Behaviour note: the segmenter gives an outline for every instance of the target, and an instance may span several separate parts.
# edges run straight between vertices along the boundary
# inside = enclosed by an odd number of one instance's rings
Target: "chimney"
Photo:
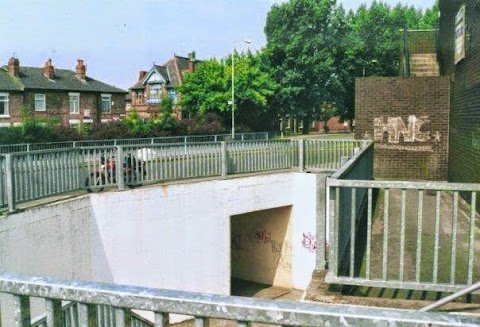
[[[8,70],[9,74],[13,77],[18,77],[19,75],[19,59],[12,57],[11,57],[8,62]]]
[[[52,62],[52,59],[49,58],[45,63],[43,70],[44,76],[51,80],[55,79],[54,78],[54,66]]]
[[[195,51],[193,51],[189,53],[188,56],[190,60],[189,61],[189,70],[192,74],[195,70],[196,62],[196,55]]]
[[[148,72],[146,71],[139,71],[139,76],[138,81],[139,81],[143,80],[146,76]]]
[[[76,76],[79,80],[84,81],[85,81],[86,75],[86,67],[82,59],[78,59],[77,61],[76,70]]]

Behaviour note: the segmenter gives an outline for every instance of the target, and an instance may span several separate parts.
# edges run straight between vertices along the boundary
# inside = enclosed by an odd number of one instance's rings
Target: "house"
[[[91,78],[86,75],[86,66],[82,59],[78,60],[74,71],[55,68],[51,58],[46,61],[43,68],[20,66],[20,59],[11,57],[7,66],[0,67],[0,126],[8,126],[17,125],[22,122],[22,108],[27,109],[34,118],[43,119],[57,118],[62,126],[73,126],[83,123],[95,123],[106,122],[119,119],[125,115],[125,101],[126,91]]]
[[[144,119],[148,119],[159,113],[159,106],[162,97],[168,96],[173,100],[174,106],[174,113],[177,119],[182,119],[182,113],[179,101],[181,95],[177,92],[176,87],[182,84],[185,74],[194,72],[197,65],[202,62],[196,59],[195,52],[191,51],[186,58],[175,54],[172,58],[162,65],[153,65],[149,71],[140,71],[138,81],[130,88],[131,104],[129,104],[129,110],[136,110],[140,117]]]

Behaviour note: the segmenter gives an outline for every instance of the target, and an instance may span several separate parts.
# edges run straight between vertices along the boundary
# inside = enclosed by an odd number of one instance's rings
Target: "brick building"
[[[457,182],[480,183],[480,0],[441,0],[439,4],[441,13],[439,28],[440,39],[439,50],[439,60],[442,73],[450,77],[451,83],[451,104],[450,117],[449,168],[448,177],[450,181]]]
[[[196,59],[195,52],[190,52],[187,57],[175,55],[163,65],[153,65],[149,71],[140,71],[137,82],[129,88],[130,92],[130,99],[129,110],[135,109],[141,118],[148,119],[159,113],[159,106],[162,97],[169,97],[173,100],[174,106],[174,112],[177,119],[182,119],[182,113],[179,101],[181,94],[178,93],[176,87],[183,83],[183,79],[185,74],[194,72],[197,65],[202,62]]]
[[[63,69],[56,69],[51,59],[46,60],[43,68],[20,66],[19,58],[10,58],[8,65],[0,68],[0,126],[8,126],[20,124],[22,120],[22,107],[28,110],[34,118],[43,119],[56,118],[62,126],[72,126],[82,123],[97,123],[121,119],[125,114],[125,96],[127,92],[123,90],[86,76],[86,66],[82,59],[78,60],[74,71]]]
[[[357,79],[356,88],[356,138],[372,138],[376,141],[375,148],[375,177],[380,178],[444,180],[473,183],[480,183],[480,19],[480,0],[439,0],[440,13],[439,30],[407,31],[402,34],[401,70],[399,78],[371,78]]]

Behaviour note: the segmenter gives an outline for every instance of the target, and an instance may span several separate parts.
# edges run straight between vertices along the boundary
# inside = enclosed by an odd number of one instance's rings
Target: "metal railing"
[[[10,315],[4,314],[2,318],[6,326],[23,327],[31,326],[30,309],[30,297],[45,299],[46,326],[85,327],[89,326],[112,327],[135,326],[131,314],[132,309],[143,310],[153,312],[155,326],[169,326],[170,314],[178,314],[191,316],[195,326],[205,326],[211,318],[236,321],[237,326],[247,326],[252,322],[289,326],[334,326],[345,325],[380,326],[391,325],[414,326],[472,326],[480,323],[480,318],[444,313],[437,313],[345,305],[271,300],[226,296],[159,289],[78,281],[65,281],[43,277],[32,277],[0,273],[0,292],[4,297],[9,297],[14,304]],[[77,303],[76,310],[72,311],[71,322],[67,324],[62,313],[61,301],[71,301]],[[98,306],[114,307],[114,315],[109,315],[109,319],[99,320]]]
[[[480,263],[477,259],[480,242],[480,233],[474,225],[480,218],[476,210],[476,192],[480,192],[480,184],[462,184],[429,182],[371,181],[371,173],[373,164],[369,147],[361,151],[327,181],[327,188],[330,235],[329,271],[325,280],[330,283],[364,286],[433,291],[446,291],[450,292],[460,290],[480,279]],[[459,198],[461,193],[467,202]]]
[[[218,142],[229,140],[232,141],[231,134],[218,134],[214,135],[201,135],[179,136],[166,137],[123,139],[99,140],[69,141],[63,142],[39,143],[32,143],[14,144],[0,145],[0,154],[45,150],[50,150],[70,148],[109,146],[126,145],[137,145],[187,143]],[[255,133],[236,133],[233,140],[237,141],[269,140],[268,132],[257,132]]]
[[[49,317],[47,313],[44,314],[39,317],[32,319],[30,327],[48,327],[52,326],[52,322],[55,318],[51,319],[56,315],[57,322],[53,326],[76,327],[80,327],[79,322],[79,313],[82,309],[82,305],[76,302],[70,302],[66,305],[62,305],[60,300],[56,302],[52,301],[50,305],[56,305],[55,313]],[[116,308],[112,306],[102,305],[95,305],[94,312],[96,316],[94,319],[98,326],[103,327],[116,327]],[[129,310],[131,326],[134,327],[155,327],[154,323],[134,312]]]
[[[356,147],[361,147],[368,143],[349,140],[331,142],[327,140],[307,141],[265,141],[223,142],[209,143],[189,143],[109,146],[73,148],[54,150],[19,152],[0,156],[0,182],[0,204],[4,206],[8,205],[9,211],[15,211],[18,203],[29,201],[76,190],[100,191],[107,187],[117,186],[122,191],[126,186],[133,187],[148,183],[192,178],[223,177],[233,174],[258,172],[297,168],[301,171],[317,167],[337,167],[348,158],[352,156]]]

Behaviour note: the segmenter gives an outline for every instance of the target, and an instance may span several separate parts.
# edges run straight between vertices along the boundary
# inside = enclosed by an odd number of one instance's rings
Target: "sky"
[[[83,59],[87,66],[87,75],[98,80],[126,89],[136,83],[139,70],[149,70],[153,63],[163,64],[175,54],[185,56],[193,50],[198,59],[223,58],[231,52],[234,46],[240,51],[255,50],[264,47],[266,42],[263,31],[266,16],[271,6],[285,0],[79,0],[75,1],[55,0],[18,0],[14,1],[0,0],[0,65],[6,65],[12,55],[18,58],[21,66],[42,67],[47,58],[52,58],[56,68],[75,70],[76,59]],[[382,0],[392,6],[399,3],[423,9],[432,7],[435,0]],[[370,3],[372,0],[336,0],[347,9],[356,9],[361,3]],[[249,46],[241,41],[246,39],[253,41]]]

